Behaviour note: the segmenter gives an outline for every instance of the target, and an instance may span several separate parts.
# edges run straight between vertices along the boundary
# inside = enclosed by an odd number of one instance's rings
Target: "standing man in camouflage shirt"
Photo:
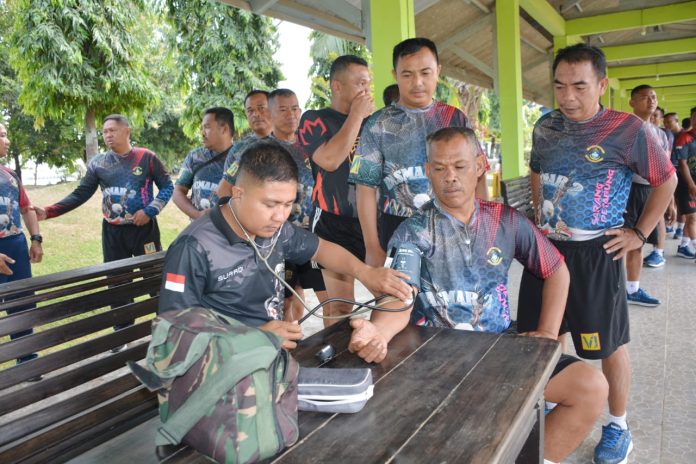
[[[213,107],[205,111],[202,123],[202,138],[203,146],[192,150],[186,157],[183,163],[179,177],[176,182],[172,200],[178,208],[192,219],[196,219],[217,203],[217,188],[223,173],[225,159],[232,146],[234,130],[234,116],[231,110],[221,107]],[[191,198],[187,197],[189,190],[192,190]]]

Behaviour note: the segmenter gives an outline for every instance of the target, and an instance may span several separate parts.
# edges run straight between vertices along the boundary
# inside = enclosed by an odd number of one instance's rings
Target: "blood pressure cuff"
[[[373,383],[370,369],[366,368],[358,369],[326,368],[309,368],[301,367],[298,379],[298,410],[305,411],[335,413],[355,413],[362,409],[373,394]]]

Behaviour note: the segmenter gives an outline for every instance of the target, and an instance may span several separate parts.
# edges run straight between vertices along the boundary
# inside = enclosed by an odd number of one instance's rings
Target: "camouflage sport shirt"
[[[523,266],[539,278],[545,279],[556,271],[564,260],[559,252],[528,219],[514,209],[499,203],[476,200],[474,212],[468,224],[463,223],[442,209],[436,199],[425,205],[397,228],[389,243],[389,250],[407,242],[416,246],[421,253],[421,275],[420,290],[410,317],[413,324],[499,333],[504,331],[510,326],[510,314],[508,296],[508,271],[513,259],[517,259]]]
[[[552,239],[579,241],[593,239],[602,235],[606,229],[620,227],[623,223],[623,213],[627,202],[633,173],[643,176],[652,186],[658,186],[664,182],[675,172],[653,129],[635,115],[602,108],[592,119],[582,122],[575,122],[568,119],[558,110],[551,111],[538,120],[534,129],[530,168],[541,176],[542,191],[540,223],[539,228]]]
[[[199,147],[188,153],[182,165],[176,184],[191,190],[191,200],[194,207],[200,211],[207,209],[217,204],[218,199],[217,194],[218,185],[222,177],[225,158],[221,155],[219,159],[214,159],[221,154],[208,149],[204,147]]]
[[[677,160],[685,160],[689,168],[690,173],[693,179],[696,181],[696,130],[692,130],[686,131],[682,131],[677,137],[675,143],[675,155]]]
[[[159,299],[159,312],[197,306],[214,310],[252,326],[258,326],[274,319],[279,320],[283,319],[284,287],[257,256],[249,243],[235,234],[223,216],[221,210],[227,204],[212,208],[210,213],[192,222],[169,247],[165,258],[162,287]],[[284,276],[285,260],[297,264],[307,263],[316,252],[319,242],[319,238],[307,231],[286,221],[275,238],[263,239],[257,238],[256,243],[263,256],[269,255],[268,262],[278,275]]]
[[[299,182],[297,188],[297,196],[293,206],[289,221],[295,224],[308,229],[313,215],[312,192],[314,185],[314,181],[308,158],[297,138],[292,142],[280,140],[271,135],[266,140],[272,140],[286,148],[291,155],[298,169]],[[229,167],[225,172],[224,179],[234,185],[237,175],[239,164],[244,148],[236,153],[239,153],[239,158],[233,159]]]
[[[378,211],[391,215],[407,217],[432,197],[428,180],[425,174],[426,150],[426,139],[427,135],[441,128],[455,126],[468,127],[467,117],[459,109],[439,102],[434,102],[425,109],[409,109],[397,104],[393,104],[378,111],[369,117],[361,133],[360,140],[351,167],[349,181],[379,189]]]
[[[309,158],[315,185],[312,195],[312,201],[314,205],[322,210],[335,215],[353,218],[357,218],[357,211],[355,185],[348,181],[350,166],[353,160],[360,137],[358,136],[349,153],[344,154],[346,158],[335,171],[328,171],[322,168],[313,161],[313,155],[318,148],[326,143],[340,131],[348,116],[331,108],[327,108],[319,110],[308,110],[302,116],[298,132],[298,138]]]
[[[15,172],[4,166],[0,165],[0,238],[22,234],[21,211],[30,206],[30,202],[22,184]]]
[[[102,210],[105,221],[113,225],[127,225],[133,223],[133,216],[140,208],[151,218],[155,217],[164,207],[171,197],[173,190],[173,183],[163,164],[152,151],[142,148],[133,148],[127,155],[121,156],[111,151],[97,155],[89,162],[86,174],[78,187],[61,201],[46,208],[47,217],[52,218],[71,211],[86,202],[94,193],[99,186],[102,190]],[[155,198],[153,193],[153,182],[160,190]]]

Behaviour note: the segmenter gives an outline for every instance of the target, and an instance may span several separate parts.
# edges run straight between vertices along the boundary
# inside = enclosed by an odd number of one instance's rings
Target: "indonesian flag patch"
[[[165,289],[177,292],[183,293],[185,288],[185,276],[171,273],[167,273],[166,276]]]

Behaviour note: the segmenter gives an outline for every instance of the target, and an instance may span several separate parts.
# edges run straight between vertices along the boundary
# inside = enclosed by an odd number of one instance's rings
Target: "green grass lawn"
[[[32,266],[33,275],[42,275],[102,263],[101,234],[102,215],[101,208],[101,192],[97,191],[90,200],[78,208],[59,217],[41,222],[40,227],[43,238],[44,260]],[[165,249],[189,223],[188,218],[170,201],[158,218],[162,244]],[[51,186],[25,187],[32,204],[39,206],[50,205],[62,199],[77,186],[78,181]]]
[[[48,274],[102,263],[101,232],[102,217],[101,206],[101,192],[97,191],[90,200],[78,208],[59,217],[41,222],[40,229],[44,239],[43,245],[44,257],[42,263],[32,264],[32,271],[35,276]],[[188,218],[170,201],[158,218],[162,245],[165,249],[189,223]],[[25,187],[32,204],[43,207],[61,200],[77,186],[79,182],[72,182],[53,186]],[[36,327],[35,331],[40,332],[108,310],[108,307],[47,324],[41,327]],[[105,329],[100,332],[76,339],[59,346],[40,351],[41,356],[110,332],[113,329]],[[0,363],[0,371],[14,365],[14,361]],[[0,344],[8,342],[10,336],[0,337]],[[153,318],[149,315],[138,319],[138,321]]]

